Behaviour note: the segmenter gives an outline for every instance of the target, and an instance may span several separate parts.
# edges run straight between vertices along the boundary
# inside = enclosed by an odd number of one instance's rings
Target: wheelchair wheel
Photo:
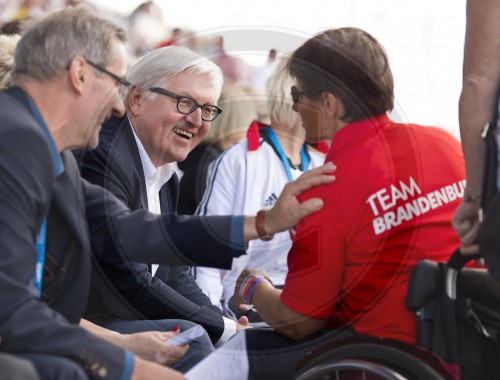
[[[391,369],[378,364],[367,361],[351,359],[342,359],[340,360],[330,361],[308,369],[296,377],[295,380],[327,380],[332,379],[339,380],[344,379],[355,380],[353,379],[368,380],[406,380],[406,378],[400,375]]]
[[[418,358],[397,348],[377,343],[353,343],[333,348],[315,357],[304,365],[293,380],[317,379],[326,380],[333,379],[337,380],[346,379],[362,379],[391,380],[399,379],[416,380],[444,380],[445,378],[429,365]],[[356,367],[348,368],[347,364],[356,363]]]

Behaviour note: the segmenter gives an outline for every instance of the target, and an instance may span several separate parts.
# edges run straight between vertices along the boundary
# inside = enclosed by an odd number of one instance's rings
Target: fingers
[[[322,199],[318,198],[313,198],[302,202],[299,206],[298,204],[297,213],[298,219],[301,220],[307,216],[313,213],[318,211],[323,207],[324,203]]]
[[[458,207],[453,217],[452,221],[452,225],[455,230],[461,237],[466,234],[469,230],[473,228],[474,223],[479,222],[479,206],[477,205],[465,202],[462,202]]]
[[[179,331],[175,332],[176,331],[169,331],[160,333],[161,335],[161,339],[164,341],[169,339],[177,335],[178,335]]]
[[[168,344],[164,345],[168,348],[169,352],[168,356],[169,356],[168,362],[164,363],[165,364],[171,365],[175,363],[179,360],[185,355],[189,348],[189,345],[175,346],[169,346]]]
[[[157,363],[162,364],[162,365],[167,363],[169,360],[170,356],[168,348],[169,347],[165,344],[164,346],[160,346],[157,350],[154,358]]]
[[[452,226],[459,236],[462,236],[472,229],[473,224],[471,220],[467,219],[469,220],[458,221],[454,221],[452,222]]]
[[[336,169],[332,164],[326,167],[329,169],[333,169],[331,173],[326,173],[322,171],[314,172],[312,171],[316,169],[313,169],[307,172],[302,175],[296,180],[290,183],[285,186],[285,190],[289,189],[288,190],[292,195],[296,196],[309,189],[316,186],[332,183],[335,179],[335,176],[331,174]]]
[[[236,305],[238,308],[240,310],[244,312],[248,311],[250,309],[249,305],[248,305],[244,303],[236,303],[236,299],[235,301]]]
[[[467,247],[475,244],[479,231],[480,227],[480,223],[479,222],[475,222],[472,226],[472,228],[467,229],[466,231],[464,227],[464,233],[460,234],[460,238],[462,245],[462,246]]]
[[[324,173],[326,174],[335,172],[337,168],[331,161],[327,162],[323,165],[319,167],[312,169],[309,170],[302,175],[303,176],[313,175],[316,173]]]
[[[239,318],[238,323],[241,325],[245,326],[249,326],[249,321],[247,317],[245,316],[243,316]]]

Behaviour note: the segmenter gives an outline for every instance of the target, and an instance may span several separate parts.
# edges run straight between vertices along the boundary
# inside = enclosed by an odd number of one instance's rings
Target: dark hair
[[[304,88],[301,90],[314,100],[323,92],[330,92],[341,99],[345,107],[345,114],[341,116],[343,121],[350,122],[381,115],[392,109],[394,105],[393,78],[385,51],[375,38],[363,30],[356,28],[341,28],[326,31],[308,40],[294,52],[288,65],[288,69],[292,77],[300,81]]]

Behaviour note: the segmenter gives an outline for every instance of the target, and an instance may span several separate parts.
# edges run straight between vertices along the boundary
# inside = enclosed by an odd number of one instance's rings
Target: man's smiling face
[[[166,163],[183,161],[191,150],[195,148],[209,131],[211,123],[201,119],[201,109],[197,108],[189,115],[180,113],[177,109],[177,100],[166,95],[149,93],[148,96],[154,95],[152,99],[142,98],[133,108],[130,118],[141,141],[153,164],[158,167]],[[214,84],[208,75],[182,72],[162,86],[166,90],[181,96],[187,96],[194,99],[200,104],[216,104]]]

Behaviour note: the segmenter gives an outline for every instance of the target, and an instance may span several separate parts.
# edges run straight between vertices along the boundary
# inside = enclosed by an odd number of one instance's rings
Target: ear
[[[134,85],[132,85],[128,92],[127,98],[125,102],[132,115],[137,116],[140,112],[142,103],[144,102],[143,94],[141,90],[138,86]]]
[[[325,108],[328,117],[342,116],[344,113],[344,107],[343,103],[339,97],[329,92],[323,92],[322,95]]]
[[[89,73],[88,74],[89,65],[86,64],[85,60],[81,57],[77,56],[72,59],[68,67],[69,82],[71,86],[78,94],[82,94],[84,89],[85,83],[87,82]]]

